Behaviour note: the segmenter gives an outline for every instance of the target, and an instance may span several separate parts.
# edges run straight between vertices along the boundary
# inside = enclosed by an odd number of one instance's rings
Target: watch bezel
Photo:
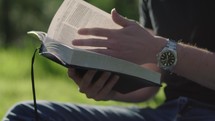
[[[173,66],[174,67],[176,65],[177,59],[177,55],[175,51],[175,50],[170,49],[166,48],[164,49],[159,53],[158,58],[159,62],[158,60],[158,66],[163,69],[166,70],[171,70]],[[172,63],[166,62],[168,63],[163,63],[162,59],[163,61],[163,58],[162,57],[167,55],[164,54],[169,53],[172,55],[170,55],[172,59],[173,56],[174,58],[174,62]],[[167,61],[169,61],[168,59]]]
[[[168,40],[167,44],[157,55],[157,62],[158,60],[157,65],[158,67],[164,70],[170,71],[172,72],[173,67],[176,65],[177,61],[177,53],[176,48],[177,44],[176,42],[172,40]],[[171,59],[173,56],[174,60],[173,62],[169,64],[167,63],[163,63],[164,61],[162,60],[164,56],[168,56],[164,54],[166,53],[170,53]],[[166,60],[167,62],[170,60]]]

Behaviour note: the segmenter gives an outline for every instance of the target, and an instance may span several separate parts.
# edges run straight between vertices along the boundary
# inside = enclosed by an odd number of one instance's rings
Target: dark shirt
[[[191,44],[201,48],[206,48],[211,51],[215,53],[215,43],[214,45],[215,37],[214,39],[215,33],[215,7],[212,0],[152,0],[140,0],[141,4],[140,9],[140,21],[145,27],[153,29],[156,33],[158,35],[176,40],[182,40],[182,42]],[[162,76],[162,81],[167,83],[167,85],[164,91],[165,91],[167,101],[173,99],[183,96],[189,97],[206,103],[215,104],[215,91],[202,86],[194,82],[183,77],[178,76],[175,74],[164,73]]]

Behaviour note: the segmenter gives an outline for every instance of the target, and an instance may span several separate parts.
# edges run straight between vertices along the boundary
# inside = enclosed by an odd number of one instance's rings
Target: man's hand
[[[152,63],[156,61],[156,56],[155,56],[157,52],[156,46],[156,42],[153,35],[148,32],[147,30],[142,27],[136,22],[123,17],[117,13],[115,9],[113,9],[111,13],[113,21],[122,27],[121,29],[117,29],[95,28],[84,28],[79,30],[78,33],[81,35],[91,35],[99,37],[103,37],[107,39],[94,38],[82,39],[77,39],[72,42],[73,45],[78,46],[87,46],[100,47],[104,47],[108,49],[98,49],[90,50],[95,52],[109,55],[115,57],[133,62],[137,64],[150,63]]]
[[[98,101],[99,100],[108,100],[113,99],[116,93],[116,92],[112,90],[113,86],[115,85],[119,78],[119,76],[114,76],[110,77],[111,75],[111,73],[109,72],[103,72],[103,73],[99,78],[99,79],[94,82],[92,82],[94,75],[95,77],[96,71],[94,70],[90,70],[85,73],[83,77],[78,76],[76,72],[75,73],[75,69],[71,68],[68,71],[68,75],[74,80],[79,87],[79,91],[85,94],[88,98],[92,98]]]

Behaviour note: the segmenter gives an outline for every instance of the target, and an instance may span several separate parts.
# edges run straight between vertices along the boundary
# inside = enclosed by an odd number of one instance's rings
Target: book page
[[[111,15],[96,7],[82,0],[64,0],[64,1],[58,10],[53,19],[49,28],[48,33],[48,37],[55,40],[72,47],[71,41],[76,38],[86,38],[86,36],[81,36],[77,34],[77,30],[81,28],[87,28],[98,27],[114,29],[122,28],[119,25],[115,24],[112,20]],[[93,36],[87,36],[88,38]]]

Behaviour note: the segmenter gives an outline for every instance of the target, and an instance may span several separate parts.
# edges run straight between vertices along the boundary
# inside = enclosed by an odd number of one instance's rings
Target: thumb
[[[115,23],[123,27],[124,27],[128,26],[132,24],[132,21],[122,16],[118,13],[117,12],[115,9],[116,8],[112,9],[111,13],[112,19]]]

